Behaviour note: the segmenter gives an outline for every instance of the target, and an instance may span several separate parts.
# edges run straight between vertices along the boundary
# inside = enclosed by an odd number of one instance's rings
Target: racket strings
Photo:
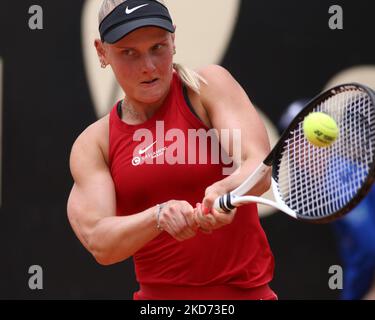
[[[335,94],[318,105],[312,112],[325,112],[334,118],[339,128],[339,135],[335,142],[329,147],[321,148],[312,145],[305,138],[303,132],[303,122],[301,121],[295,129],[291,131],[290,137],[285,143],[279,165],[277,181],[280,195],[285,204],[301,216],[315,218],[325,217],[334,213],[345,207],[359,191],[367,178],[374,160],[375,138],[375,109],[370,98],[367,93],[358,89],[352,89]]]

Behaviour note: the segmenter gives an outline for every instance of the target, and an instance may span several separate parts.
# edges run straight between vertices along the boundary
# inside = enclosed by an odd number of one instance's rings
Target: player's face
[[[174,35],[160,28],[154,27],[144,27],[133,32],[114,44],[110,45],[107,44],[107,57],[110,64],[120,85],[125,92],[129,100],[133,100],[147,104],[154,104],[164,99],[169,90],[173,72],[172,61],[173,63],[174,39]]]

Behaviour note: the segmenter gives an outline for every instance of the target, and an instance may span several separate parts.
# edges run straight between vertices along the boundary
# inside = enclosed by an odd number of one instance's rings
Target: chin
[[[154,88],[152,89],[148,89],[140,90],[139,94],[137,95],[139,99],[138,100],[144,103],[150,104],[158,102],[166,96],[168,92],[168,89],[166,88],[158,89]]]

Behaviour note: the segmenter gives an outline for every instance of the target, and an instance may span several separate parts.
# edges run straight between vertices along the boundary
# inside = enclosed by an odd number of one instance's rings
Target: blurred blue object
[[[339,250],[344,264],[344,282],[343,289],[341,293],[341,298],[347,300],[361,299],[367,292],[371,285],[375,275],[375,186],[373,186],[367,197],[363,199],[361,203],[348,214],[333,223],[334,228],[338,237]]]
[[[341,258],[343,262],[344,276],[343,290],[341,292],[341,299],[348,300],[355,300],[362,299],[368,292],[375,278],[375,185],[374,185],[369,193],[351,212],[332,223],[336,236]],[[361,174],[361,168],[357,163],[352,163],[346,159],[340,159],[338,158],[330,164],[332,170],[337,171],[345,189]],[[306,99],[301,99],[290,104],[278,123],[278,127],[280,131],[284,131],[293,119],[305,105],[310,100]],[[335,190],[332,194],[327,196],[333,196],[338,199],[341,197],[336,194],[341,190]],[[352,196],[356,189],[347,191],[340,194],[348,194],[348,196]],[[327,182],[329,189],[329,180]]]
[[[309,101],[308,99],[301,99],[295,101],[288,106],[281,118],[278,124],[278,127],[280,131],[284,131],[288,126],[291,122],[304,107]]]

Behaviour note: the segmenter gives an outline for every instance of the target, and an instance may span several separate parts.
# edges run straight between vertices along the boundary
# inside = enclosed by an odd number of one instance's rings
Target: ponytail
[[[196,72],[188,68],[183,66],[180,64],[174,63],[173,66],[180,78],[183,83],[188,87],[198,94],[200,93],[201,82],[207,85],[207,81],[200,75]]]

